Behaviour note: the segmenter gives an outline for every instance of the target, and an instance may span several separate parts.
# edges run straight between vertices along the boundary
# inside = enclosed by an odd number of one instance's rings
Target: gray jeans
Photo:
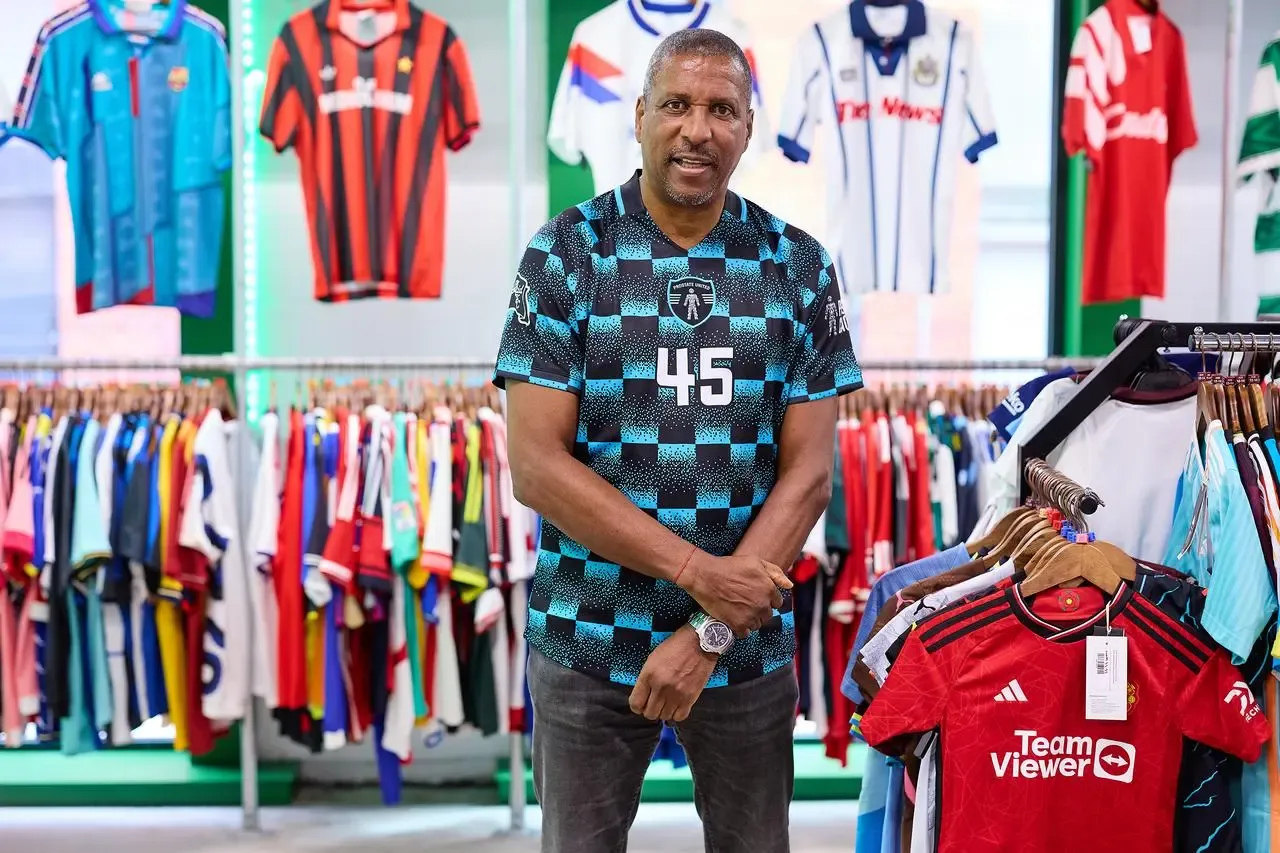
[[[542,808],[542,852],[547,853],[623,853],[640,800],[643,780],[661,734],[661,725],[629,710],[630,687],[572,671],[529,649],[528,678],[534,713],[532,759],[535,789]],[[675,726],[693,775],[695,808],[703,823],[705,848],[710,853],[789,853],[789,807],[794,787],[793,733],[798,691],[793,668],[786,667],[747,683],[704,690],[687,720]]]

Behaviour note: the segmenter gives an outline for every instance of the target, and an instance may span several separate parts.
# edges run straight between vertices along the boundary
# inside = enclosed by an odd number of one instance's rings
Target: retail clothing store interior
[[[504,327],[569,329],[521,271],[544,223],[567,209],[617,205],[642,162],[634,118],[654,48],[682,29],[717,29],[740,46],[750,72],[751,139],[728,188],[821,243],[839,290],[807,327],[852,340],[862,387],[838,399],[829,502],[787,573],[797,685],[790,847],[798,853],[1038,850],[1280,853],[1280,429],[1280,5],[1264,0],[790,0],[28,0],[9,9],[0,39],[0,852],[55,853],[91,844],[129,851],[538,850],[540,833],[525,633],[545,612],[547,521],[515,498],[500,348]],[[646,773],[628,850],[704,850],[688,756],[668,724]],[[715,356],[668,362],[665,342],[642,376],[575,367],[595,388],[656,379],[659,406],[704,407],[755,385]],[[714,283],[683,267],[653,302],[654,329],[743,321]],[[661,445],[653,452],[706,452],[713,430]],[[535,356],[523,379],[557,385]],[[724,513],[758,510],[725,490]],[[615,452],[581,440],[582,455]]]

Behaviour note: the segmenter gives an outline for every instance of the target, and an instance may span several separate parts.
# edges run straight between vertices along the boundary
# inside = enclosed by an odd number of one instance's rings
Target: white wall
[[[1230,236],[1232,276],[1229,285],[1229,315],[1219,318],[1219,274],[1222,167],[1224,149],[1235,161],[1257,63],[1265,44],[1280,28],[1280,5],[1271,0],[1244,0],[1243,49],[1239,59],[1239,108],[1228,146],[1224,148],[1223,95],[1226,79],[1227,22],[1224,4],[1184,0],[1164,0],[1162,7],[1182,31],[1186,42],[1199,144],[1176,161],[1167,210],[1168,231],[1166,293],[1165,300],[1143,300],[1142,315],[1182,321],[1251,320],[1256,312],[1257,280],[1262,268],[1252,249],[1252,235],[1259,203],[1253,185],[1233,193],[1234,223]]]

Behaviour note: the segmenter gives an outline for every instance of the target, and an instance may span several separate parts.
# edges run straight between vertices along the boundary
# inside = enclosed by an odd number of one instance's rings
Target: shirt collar
[[[379,11],[394,11],[396,15],[396,23],[395,32],[403,31],[408,29],[410,25],[410,0],[389,0],[388,4]],[[341,27],[341,16],[344,11],[357,11],[353,8],[344,8],[343,0],[327,0],[328,6],[326,17],[326,25],[328,29],[338,31]]]
[[[615,204],[620,215],[629,216],[647,213],[642,197],[640,182],[642,170],[637,169],[630,180],[614,189]],[[746,200],[730,190],[726,192],[722,217],[728,217],[745,222],[747,218]]]
[[[923,4],[917,0],[908,0],[903,4],[907,10],[906,24],[901,34],[891,38],[886,38],[877,33],[871,25],[867,16],[867,0],[854,0],[849,7],[852,34],[859,40],[881,43],[891,43],[908,40],[925,35],[927,27],[926,11]]]
[[[685,15],[698,11],[682,28],[691,29],[700,27],[706,19],[711,7],[709,0],[627,0],[627,7],[636,24],[650,34],[661,38],[672,30],[656,27],[644,16],[643,12],[650,12],[662,16],[671,16],[669,20],[674,21],[678,15]]]
[[[1154,9],[1149,9],[1137,0],[1115,0],[1111,5],[1118,8],[1115,10],[1123,14],[1157,16],[1163,11],[1159,0],[1154,0]]]
[[[168,11],[168,17],[153,37],[168,40],[176,40],[181,31],[187,0],[170,0]],[[88,0],[91,12],[100,29],[108,35],[127,34],[120,26],[115,16],[107,7],[110,0]]]

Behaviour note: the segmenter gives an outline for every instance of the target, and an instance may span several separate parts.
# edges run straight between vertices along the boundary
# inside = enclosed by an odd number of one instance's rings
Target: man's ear
[[[644,98],[642,94],[637,100],[635,109],[634,136],[637,142],[641,142],[641,128],[644,111]]]
[[[748,147],[753,136],[754,126],[754,110],[748,107],[747,120],[747,127],[746,144]]]

